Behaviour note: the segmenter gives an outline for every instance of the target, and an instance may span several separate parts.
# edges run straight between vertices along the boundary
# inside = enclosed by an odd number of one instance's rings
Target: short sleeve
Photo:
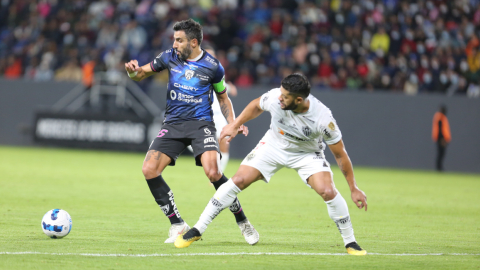
[[[173,51],[174,50],[170,49],[159,54],[150,64],[151,69],[155,72],[159,72],[163,70],[168,68],[168,64]]]
[[[277,88],[275,88],[266,93],[261,96],[260,101],[260,106],[262,110],[266,111],[270,111],[270,109],[271,105],[276,104],[278,104],[278,99],[277,99],[280,94],[279,89]]]
[[[329,111],[329,115],[325,117],[323,121],[322,122],[322,128],[323,138],[326,144],[329,145],[335,144],[341,140],[342,139],[342,135],[340,130],[336,122],[331,113]]]
[[[223,66],[219,63],[218,62],[218,67],[214,77],[212,81],[212,84],[216,93],[219,94],[224,94],[226,91],[227,90],[225,80],[225,72]]]

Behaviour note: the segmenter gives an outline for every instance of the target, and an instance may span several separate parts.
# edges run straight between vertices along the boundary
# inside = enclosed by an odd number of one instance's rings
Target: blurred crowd
[[[480,95],[480,0],[420,0],[416,1],[396,0],[146,0],[0,0],[0,74],[7,78],[21,78],[39,81],[54,80],[82,81],[87,85],[91,85],[93,72],[104,71],[113,79],[124,74],[124,62],[136,58],[142,65],[152,60],[158,53],[172,47],[173,26],[176,21],[192,18],[203,24],[204,42],[216,48],[218,58],[225,68],[227,80],[234,82],[238,87],[246,89],[253,84],[278,85],[284,76],[293,72],[302,72],[310,77],[313,87],[321,89],[379,91],[396,91],[414,95],[423,92]],[[168,80],[165,72],[153,79],[162,81]]]

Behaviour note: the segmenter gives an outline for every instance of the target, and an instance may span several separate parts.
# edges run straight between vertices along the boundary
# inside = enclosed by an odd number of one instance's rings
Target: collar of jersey
[[[185,61],[191,62],[195,62],[202,58],[204,53],[203,49],[202,48],[201,53],[200,55],[193,59],[188,59]]]

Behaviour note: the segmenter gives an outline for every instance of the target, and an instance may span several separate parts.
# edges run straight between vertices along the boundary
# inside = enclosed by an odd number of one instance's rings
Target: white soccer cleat
[[[247,220],[237,223],[240,229],[242,234],[245,238],[246,242],[251,245],[254,245],[259,242],[259,234],[255,229],[251,223]]]
[[[177,224],[172,225],[170,229],[169,230],[169,236],[165,241],[164,243],[174,243],[178,236],[183,234],[184,233],[191,229],[185,221],[184,223],[176,225]]]

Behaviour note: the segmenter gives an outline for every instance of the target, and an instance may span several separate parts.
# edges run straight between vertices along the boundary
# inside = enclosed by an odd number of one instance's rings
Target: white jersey
[[[340,141],[342,137],[341,132],[329,108],[327,107],[316,98],[310,95],[306,98],[311,102],[308,111],[304,113],[296,113],[290,110],[282,110],[278,98],[281,94],[280,88],[275,88],[262,95],[260,102],[260,106],[262,110],[271,112],[271,124],[269,129],[262,140],[273,142],[281,149],[291,152],[321,152],[322,157],[325,146],[323,140],[329,145],[334,144]]]

